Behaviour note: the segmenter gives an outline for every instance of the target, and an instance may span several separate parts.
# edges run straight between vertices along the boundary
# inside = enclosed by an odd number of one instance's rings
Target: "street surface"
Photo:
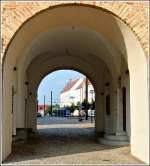
[[[28,142],[24,144],[20,143],[15,143],[13,146],[13,152],[7,159],[4,163],[13,164],[19,164],[17,165],[24,164],[138,164],[142,163],[142,162],[133,157],[130,153],[130,146],[122,147],[115,147],[100,145],[97,141],[96,136],[94,132],[94,123],[90,124],[90,117],[88,121],[85,120],[80,123],[77,118],[67,117],[69,118],[55,117],[46,117],[44,118],[38,118],[38,132],[28,140]]]

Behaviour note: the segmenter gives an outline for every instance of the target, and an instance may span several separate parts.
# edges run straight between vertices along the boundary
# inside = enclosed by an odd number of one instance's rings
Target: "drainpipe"
[[[86,84],[85,89],[85,96],[86,104],[88,103],[88,80],[86,76],[86,80],[85,84],[86,82],[85,86]],[[88,120],[88,109],[86,105],[86,109],[85,111],[86,113],[86,120]]]

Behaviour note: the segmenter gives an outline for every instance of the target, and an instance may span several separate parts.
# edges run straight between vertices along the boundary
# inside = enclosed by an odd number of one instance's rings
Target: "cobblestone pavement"
[[[29,139],[27,143],[21,144],[18,143],[13,145],[13,153],[9,156],[5,162],[5,164],[19,164],[17,165],[24,164],[61,164],[137,164],[142,164],[142,162],[133,157],[130,153],[130,146],[120,147],[115,147],[100,145],[96,140],[96,136],[94,132],[94,123],[91,124],[90,121],[85,121],[79,122],[78,119],[70,118],[61,118],[47,117],[45,118],[38,118],[38,133],[33,136]]]

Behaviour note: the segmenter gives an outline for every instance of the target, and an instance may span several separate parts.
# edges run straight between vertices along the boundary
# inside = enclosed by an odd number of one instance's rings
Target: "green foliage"
[[[47,106],[49,107],[45,110],[44,114],[46,115],[47,114],[51,114],[51,116],[53,111],[54,113],[56,109],[57,111],[60,107],[60,105],[58,104],[54,104],[56,105],[52,105],[52,109],[51,110],[51,106]]]
[[[69,108],[70,112],[73,113],[75,111],[76,107],[73,102],[72,104]]]
[[[48,106],[44,113],[45,115],[48,114],[52,114],[51,107],[52,106]]]
[[[76,107],[77,110],[80,110],[81,102],[78,101]]]
[[[93,99],[90,105],[91,110],[95,110],[95,101]]]
[[[60,105],[58,104],[56,104],[52,106],[53,108],[53,110],[57,110],[60,109]]]
[[[95,110],[95,102],[93,99],[91,103],[87,102],[89,101],[84,100],[81,104],[81,102],[77,102],[76,106],[73,102],[71,106],[65,106],[64,108],[68,110],[70,110],[71,114],[72,113],[77,109],[78,110],[80,110],[80,106],[82,105],[82,109],[85,110],[86,110],[90,109]]]
[[[66,105],[68,106],[64,106],[65,109],[70,110],[70,106]]]
[[[90,104],[85,98],[84,101],[82,103],[82,107],[84,110],[88,110],[90,108]]]

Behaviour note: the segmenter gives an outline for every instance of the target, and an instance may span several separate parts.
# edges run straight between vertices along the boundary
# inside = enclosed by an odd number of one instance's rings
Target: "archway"
[[[147,162],[149,161],[149,130],[148,126],[149,122],[148,103],[148,84],[147,80],[148,76],[147,67],[147,61],[142,48],[134,35],[128,27],[119,19],[107,12],[100,9],[96,9],[86,6],[67,5],[51,9],[48,9],[33,17],[29,21],[24,24],[10,44],[7,51],[3,65],[3,146],[3,150],[2,154],[3,160],[11,151],[12,133],[11,129],[12,117],[12,91],[16,93],[17,102],[15,102],[15,109],[18,117],[16,125],[20,128],[24,128],[24,117],[25,107],[24,98],[26,98],[29,93],[33,93],[38,81],[46,72],[65,67],[72,68],[76,68],[86,73],[94,80],[99,98],[104,105],[104,95],[111,94],[113,98],[112,107],[113,113],[111,119],[114,125],[105,133],[122,133],[121,115],[120,110],[122,109],[121,88],[125,86],[129,89],[129,77],[130,75],[130,103],[127,110],[131,110],[131,150],[132,154]],[[104,132],[104,124],[101,116],[104,112],[104,108],[99,105],[100,110],[97,121],[97,125],[100,132]],[[27,91],[27,86],[29,85],[29,91]],[[99,22],[94,18],[99,18]],[[143,144],[141,146],[141,140],[143,140]],[[30,97],[32,101],[34,98]],[[130,74],[128,75],[128,69]],[[12,84],[14,88],[12,89]]]
[[[87,120],[91,117],[91,124],[92,122],[92,118],[91,113],[92,111],[94,116],[95,114],[95,90],[92,81],[85,75],[84,74],[74,70],[66,69],[60,69],[62,70],[57,70],[50,73],[43,78],[40,83],[38,87],[37,94],[37,110],[39,117],[48,117],[48,116],[55,120],[55,117],[70,117],[74,118],[79,121],[84,119]],[[85,107],[85,103],[87,103],[87,107]]]
[[[80,112],[83,112],[83,119],[90,120],[89,118],[91,118],[95,121],[95,104],[96,90],[92,80],[84,73],[80,71],[80,72],[74,69],[75,70],[68,68],[61,68],[56,70],[55,70],[43,76],[42,79],[38,80],[37,84],[31,95],[31,91],[28,99],[30,99],[31,97],[30,96],[34,95],[34,99],[30,100],[31,101],[28,100],[28,107],[26,111],[26,117],[27,121],[26,127],[29,131],[34,132],[38,131],[37,130],[37,123],[35,123],[36,120],[37,122],[36,111],[40,111],[39,109],[40,105],[45,108],[41,108],[42,110],[42,117],[44,117],[44,111],[46,112],[45,115],[49,116],[53,116],[51,111],[51,115],[47,113],[46,108],[46,106],[50,108],[51,105],[56,104],[58,105],[58,107],[55,111],[54,121],[57,116],[58,111],[59,112],[59,116],[62,117],[66,117],[62,112],[61,116],[60,113],[67,109],[70,113],[69,112],[69,117],[74,117],[75,119],[79,118]],[[86,100],[89,105],[88,109],[82,109],[82,103]],[[92,110],[94,116],[93,119],[91,116],[92,102],[94,102],[94,110]],[[72,104],[73,104],[75,108],[71,115],[71,111],[70,108]],[[52,92],[54,96],[54,97],[50,98],[50,93]],[[42,102],[41,99],[41,94],[45,95],[42,97]],[[75,116],[73,112],[76,110],[76,114]],[[94,131],[95,129],[95,123],[93,123],[94,125]],[[40,100],[38,99],[40,94]],[[86,110],[87,112],[87,118],[86,115]],[[53,103],[50,103],[50,99],[51,101]],[[63,89],[67,89],[63,91]],[[87,79],[87,84],[86,82]],[[30,85],[29,88],[30,90]]]

